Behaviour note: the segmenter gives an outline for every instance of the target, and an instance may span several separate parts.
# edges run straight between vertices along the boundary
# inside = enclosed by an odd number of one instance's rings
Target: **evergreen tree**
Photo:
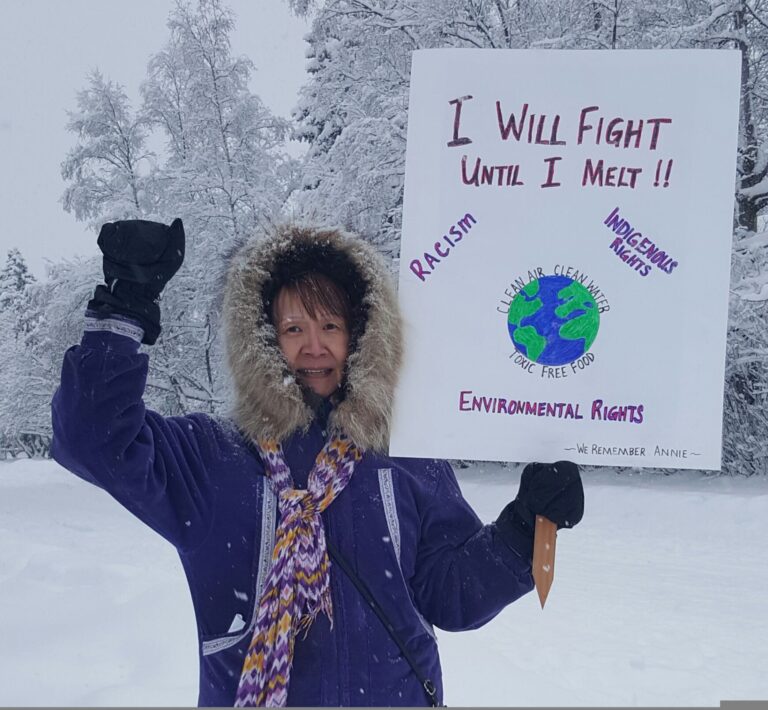
[[[23,452],[30,456],[46,454],[50,441],[49,409],[51,390],[36,365],[35,354],[32,347],[32,333],[38,324],[37,312],[32,305],[38,284],[30,272],[20,251],[14,247],[8,253],[5,263],[0,271],[0,330],[3,334],[0,344],[0,422],[0,453],[3,457],[17,455]]]
[[[26,263],[20,251],[15,247],[8,251],[6,261],[0,272],[0,310],[10,310],[17,314],[23,310],[23,295],[27,286],[35,281],[34,277],[29,271]]]

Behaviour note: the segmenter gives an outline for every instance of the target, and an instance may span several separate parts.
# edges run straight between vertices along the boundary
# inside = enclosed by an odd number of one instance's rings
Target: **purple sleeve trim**
[[[107,317],[99,317],[92,311],[86,311],[84,331],[89,332],[110,332],[130,338],[140,344],[144,334],[144,330],[137,322],[132,319],[114,314]]]

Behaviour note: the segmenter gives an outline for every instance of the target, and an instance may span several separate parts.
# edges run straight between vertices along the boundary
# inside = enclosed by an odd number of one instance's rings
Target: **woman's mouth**
[[[333,368],[297,368],[297,374],[303,377],[325,377],[329,375],[333,372]]]

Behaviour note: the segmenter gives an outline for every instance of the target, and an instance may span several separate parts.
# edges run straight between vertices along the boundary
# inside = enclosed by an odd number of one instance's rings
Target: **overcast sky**
[[[60,174],[60,165],[75,138],[65,130],[67,111],[76,108],[76,93],[85,87],[87,74],[96,67],[107,77],[122,84],[136,107],[148,58],[162,47],[167,38],[166,20],[174,2],[168,0],[0,0],[0,184],[0,263],[4,262],[8,248],[18,246],[37,278],[45,276],[45,261],[98,253],[95,234],[64,211],[59,200],[65,186]],[[284,0],[226,0],[237,16],[233,45],[233,54],[246,54],[256,65],[251,87],[274,112],[287,117],[296,100],[297,92],[304,79],[306,23],[290,15]]]

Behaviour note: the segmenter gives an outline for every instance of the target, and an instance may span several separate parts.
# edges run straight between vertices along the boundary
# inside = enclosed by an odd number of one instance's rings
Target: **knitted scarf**
[[[258,446],[272,488],[278,497],[280,516],[272,558],[272,566],[260,600],[253,637],[246,655],[234,706],[238,707],[257,706],[284,707],[286,703],[296,634],[302,629],[307,630],[319,612],[323,610],[333,624],[328,554],[323,523],[320,515],[346,486],[361,455],[355,444],[343,434],[331,436],[318,456],[308,477],[307,490],[296,489],[281,446],[277,441],[259,441]]]

